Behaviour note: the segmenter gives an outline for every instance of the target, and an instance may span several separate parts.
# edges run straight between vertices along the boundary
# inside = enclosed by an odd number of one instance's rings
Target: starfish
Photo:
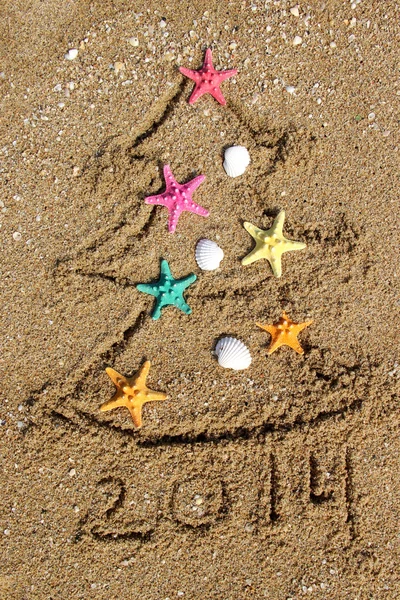
[[[174,233],[180,214],[184,211],[195,213],[205,217],[209,217],[209,211],[197,204],[192,199],[192,194],[196,189],[205,179],[204,175],[198,176],[185,184],[179,184],[175,179],[169,165],[165,165],[163,171],[166,184],[166,191],[161,194],[150,196],[145,198],[145,204],[151,204],[162,205],[168,208],[169,212],[168,229],[170,233]]]
[[[289,346],[299,354],[303,354],[304,351],[297,339],[298,334],[304,329],[312,323],[312,320],[301,323],[293,323],[284,311],[283,314],[278,323],[271,325],[263,325],[256,322],[257,326],[270,333],[272,337],[270,346],[267,352],[268,354],[272,354],[277,348],[283,345]]]
[[[271,228],[267,230],[260,229],[248,222],[244,222],[244,227],[256,242],[256,246],[242,261],[242,265],[248,265],[262,258],[266,258],[269,262],[276,277],[281,277],[282,272],[281,261],[281,257],[284,252],[304,249],[307,245],[303,242],[291,241],[284,237],[282,232],[285,215],[285,211],[281,210],[275,219]]]
[[[142,410],[143,404],[152,401],[161,401],[167,399],[167,394],[160,392],[156,392],[146,387],[146,380],[151,365],[150,361],[146,361],[136,375],[131,378],[126,378],[110,367],[105,370],[117,388],[117,391],[111,399],[101,405],[100,410],[105,411],[120,407],[125,407],[129,410],[135,425],[139,429],[142,425]]]
[[[138,290],[156,297],[156,303],[151,317],[156,321],[161,315],[161,309],[165,306],[170,305],[174,305],[186,314],[190,314],[192,311],[188,304],[184,301],[183,294],[184,290],[192,284],[197,278],[195,274],[191,274],[181,279],[176,279],[172,276],[168,262],[164,258],[161,262],[161,268],[160,277],[158,281],[148,284],[141,283],[136,286]]]
[[[194,104],[203,94],[210,93],[221,105],[225,105],[226,101],[220,89],[220,83],[238,73],[236,69],[221,71],[216,71],[213,66],[212,61],[212,50],[207,48],[202,68],[196,71],[184,67],[180,67],[179,70],[182,74],[195,81],[196,85],[189,99],[189,104]]]

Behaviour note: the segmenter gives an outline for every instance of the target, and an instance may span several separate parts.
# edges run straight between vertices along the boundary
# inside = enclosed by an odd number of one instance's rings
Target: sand
[[[1,107],[0,194],[2,279],[0,372],[2,484],[0,597],[8,600],[77,599],[205,600],[392,599],[400,597],[399,372],[398,197],[399,149],[398,9],[395,2],[309,2],[293,10],[295,2],[101,2],[9,1],[0,8]],[[145,405],[142,429],[136,430],[126,408],[103,413],[98,409],[116,391],[104,368],[111,367],[130,378],[146,360],[151,360],[148,387],[168,393],[168,400]],[[307,249],[283,255],[283,275],[278,280],[265,260],[243,268],[240,261],[254,246],[242,223],[246,220],[266,230],[281,209],[286,211],[284,235],[307,244]],[[184,213],[173,236],[167,232],[167,209],[144,204],[144,197],[164,191],[162,166],[167,163],[180,183],[206,174],[193,199],[211,211],[208,219]],[[135,284],[158,279],[161,258],[166,258],[176,279],[195,272],[198,279],[185,293],[192,315],[168,306],[158,321],[150,319],[154,300],[136,289]],[[178,67],[200,68],[206,48],[211,46],[216,69],[238,69],[238,75],[221,84],[228,105],[222,106],[208,95],[188,105],[193,83],[179,73]],[[276,322],[285,310],[295,322],[314,320],[298,337],[306,353],[301,356],[285,346],[268,357],[269,335],[254,324]],[[249,346],[253,359],[250,369],[238,372],[221,369],[211,351],[221,335],[237,336]],[[194,259],[195,243],[203,236],[217,241],[226,253],[219,271],[201,272]],[[224,148],[236,143],[248,147],[252,161],[243,177],[229,179],[222,168]],[[75,60],[64,59],[69,49],[79,50]]]

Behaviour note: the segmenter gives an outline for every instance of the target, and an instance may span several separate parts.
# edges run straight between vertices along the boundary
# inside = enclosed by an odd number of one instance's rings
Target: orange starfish
[[[134,423],[137,428],[142,427],[142,410],[143,404],[152,401],[161,401],[167,398],[166,393],[151,391],[146,385],[146,380],[151,365],[150,361],[146,361],[136,375],[131,378],[126,378],[110,367],[105,370],[117,388],[115,395],[108,401],[102,404],[100,408],[101,411],[107,411],[119,407],[126,407],[130,412]]]
[[[312,320],[302,323],[293,323],[284,311],[283,314],[278,323],[271,325],[263,325],[259,323],[256,323],[259,327],[268,332],[272,337],[270,346],[268,349],[267,353],[271,354],[279,347],[283,345],[289,346],[299,354],[303,354],[304,351],[297,339],[298,334],[304,329],[312,323]]]

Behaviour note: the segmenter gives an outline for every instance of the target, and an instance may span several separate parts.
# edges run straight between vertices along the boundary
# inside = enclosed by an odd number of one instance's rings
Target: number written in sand
[[[326,527],[344,527],[349,521],[349,513],[352,509],[346,449],[339,445],[326,451],[323,447],[314,446],[310,451],[299,438],[289,435],[276,446],[261,444],[247,444],[245,451],[236,444],[224,448],[223,454],[214,446],[205,444],[192,463],[178,448],[173,470],[168,478],[158,478],[155,472],[144,478],[130,478],[128,468],[119,476],[105,477],[98,481],[86,515],[79,523],[78,538],[84,533],[103,539],[135,538],[142,541],[149,540],[158,529],[214,528],[223,520],[224,526],[249,532],[287,527],[290,522],[322,520]],[[159,481],[155,487],[150,481]]]

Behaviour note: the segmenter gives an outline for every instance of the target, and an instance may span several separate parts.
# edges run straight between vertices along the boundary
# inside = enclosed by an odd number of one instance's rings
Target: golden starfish
[[[289,346],[301,355],[304,351],[297,339],[298,334],[304,329],[312,323],[312,320],[302,323],[293,323],[284,311],[283,314],[278,323],[271,325],[263,325],[259,323],[256,323],[259,327],[268,332],[272,337],[270,346],[267,352],[269,354],[273,353],[277,348],[283,345]]]
[[[306,243],[289,240],[283,236],[283,225],[285,217],[285,211],[281,210],[275,219],[270,229],[264,230],[258,228],[248,222],[244,222],[244,227],[256,242],[256,246],[242,261],[242,265],[248,265],[262,258],[266,258],[269,262],[276,277],[280,277],[282,273],[281,262],[281,257],[284,252],[305,249]]]
[[[107,411],[119,407],[126,407],[130,412],[134,423],[137,428],[142,427],[142,410],[143,404],[152,401],[161,401],[167,399],[167,394],[160,392],[156,392],[146,387],[146,380],[151,365],[150,361],[146,361],[136,375],[131,378],[126,378],[110,367],[105,370],[117,388],[115,395],[108,401],[102,404],[100,408],[101,411]]]

